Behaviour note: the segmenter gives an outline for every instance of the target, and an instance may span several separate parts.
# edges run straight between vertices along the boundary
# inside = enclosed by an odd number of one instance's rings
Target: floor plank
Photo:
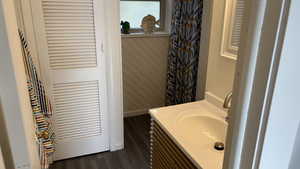
[[[150,119],[149,115],[141,115],[143,116],[129,117],[124,119],[124,137],[125,148],[122,150],[114,152],[107,152],[101,153],[80,157],[65,160],[57,161],[51,165],[50,169],[149,169],[150,153],[149,154],[150,141],[150,133],[149,135],[150,127]]]

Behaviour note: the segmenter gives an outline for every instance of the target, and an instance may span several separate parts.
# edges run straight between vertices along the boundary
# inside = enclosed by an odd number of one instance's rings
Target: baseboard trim
[[[223,109],[223,105],[224,101],[223,99],[217,96],[210,92],[205,92],[205,100],[206,100],[210,103],[216,106],[221,109]]]
[[[124,144],[114,144],[116,145],[111,145],[110,147],[110,151],[116,151],[124,149]]]
[[[148,114],[149,109],[137,109],[139,110],[127,111],[129,112],[124,112],[124,117],[130,117],[137,116],[141,115]]]

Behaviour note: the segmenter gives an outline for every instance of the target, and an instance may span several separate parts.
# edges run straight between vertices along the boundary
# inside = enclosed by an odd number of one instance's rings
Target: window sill
[[[168,37],[171,35],[167,32],[155,32],[151,34],[146,34],[142,32],[138,33],[124,34],[121,34],[121,37],[124,38],[139,38],[154,37]]]

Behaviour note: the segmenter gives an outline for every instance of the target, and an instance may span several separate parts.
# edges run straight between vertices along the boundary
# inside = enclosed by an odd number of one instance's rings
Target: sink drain
[[[220,142],[216,142],[214,146],[215,149],[219,151],[223,151],[225,147],[224,143]]]

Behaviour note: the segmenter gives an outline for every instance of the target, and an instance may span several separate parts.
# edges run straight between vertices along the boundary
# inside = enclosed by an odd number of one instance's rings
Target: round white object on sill
[[[151,15],[148,15],[146,16],[142,19],[142,23],[141,26],[146,34],[150,34],[154,32],[156,24],[157,25],[159,25],[159,19],[157,22],[155,17]]]

